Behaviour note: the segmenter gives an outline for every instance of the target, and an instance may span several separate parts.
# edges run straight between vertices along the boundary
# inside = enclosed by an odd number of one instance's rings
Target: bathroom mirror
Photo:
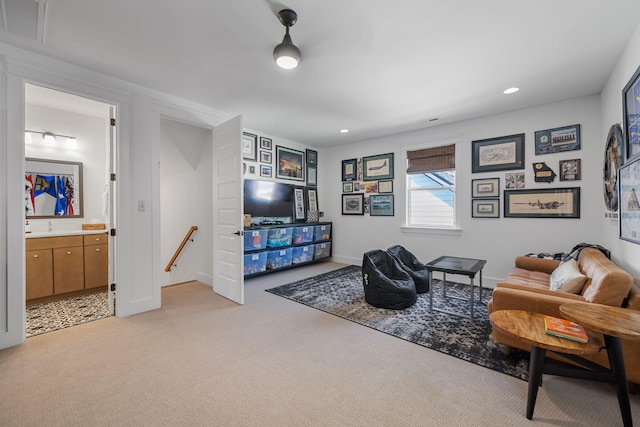
[[[60,218],[64,217],[83,218],[82,204],[83,198],[82,190],[83,164],[79,162],[74,162],[32,158],[26,158],[25,175],[25,212],[26,218]]]

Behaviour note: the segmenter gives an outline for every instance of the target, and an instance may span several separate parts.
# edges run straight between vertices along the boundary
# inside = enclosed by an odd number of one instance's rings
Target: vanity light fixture
[[[42,132],[38,131],[26,130],[25,133],[25,144],[31,144],[34,142],[33,135],[36,134],[40,135],[42,142],[42,144],[50,146],[56,145],[58,138],[62,138],[66,139],[66,143],[67,147],[72,148],[77,147],[77,138],[72,136],[63,135],[55,134],[51,132]]]
[[[278,14],[278,18],[282,24],[286,27],[286,32],[282,42],[275,47],[273,53],[274,59],[278,66],[284,69],[291,69],[296,68],[301,59],[300,51],[293,43],[288,29],[297,22],[297,16],[296,12],[290,9],[282,9]]]

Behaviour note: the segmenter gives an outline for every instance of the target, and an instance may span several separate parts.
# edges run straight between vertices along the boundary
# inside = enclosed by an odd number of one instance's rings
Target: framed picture
[[[618,181],[619,185],[619,235],[620,239],[629,241],[640,245],[640,203],[639,199],[640,187],[640,155],[633,160],[625,164],[619,171]]]
[[[255,174],[255,166],[251,165],[250,167],[249,165],[249,173],[251,174]]]
[[[472,198],[480,198],[495,197],[499,197],[500,193],[500,178],[489,178],[485,179],[472,179]]]
[[[260,162],[262,163],[271,164],[272,162],[272,152],[268,151],[261,150],[260,153]]]
[[[304,153],[300,151],[280,146],[276,146],[277,166],[276,178],[293,180],[304,181]]]
[[[260,176],[267,177],[272,177],[272,167],[270,166],[260,165]]]
[[[581,180],[581,159],[574,159],[572,160],[560,160],[559,163],[560,181],[572,181]]]
[[[357,177],[357,159],[351,159],[347,160],[342,160],[342,181],[355,181]]]
[[[373,156],[363,157],[363,180],[367,181],[383,179],[394,179],[394,153],[388,153],[386,154]]]
[[[382,194],[385,193],[393,193],[393,180],[384,180],[378,182],[378,192]]]
[[[243,140],[242,151],[243,159],[257,161],[257,135],[249,133],[243,132]]]
[[[571,188],[535,189],[525,190],[504,190],[504,217],[541,218],[580,218],[580,187],[573,187]]]
[[[306,166],[307,170],[307,185],[317,186],[317,166],[308,165]]]
[[[500,218],[500,198],[494,199],[472,199],[472,218]]]
[[[365,182],[364,184],[364,188],[365,194],[374,194],[378,193],[378,183],[379,182],[376,181],[372,182]]]
[[[317,151],[308,149],[306,149],[306,160],[307,164],[312,165],[317,165],[318,156]]]
[[[371,195],[369,204],[370,214],[372,216],[394,216],[394,195]]]
[[[345,182],[343,183],[342,184],[342,192],[345,193],[349,193],[353,192],[353,182]]]
[[[357,194],[342,194],[342,215],[364,215],[364,195],[361,193]]]
[[[319,210],[317,197],[317,191],[314,187],[313,189],[309,188],[308,190],[307,188],[307,194],[308,210],[313,211],[317,211]]]
[[[623,147],[624,145],[624,139],[621,126],[617,124],[613,124],[609,129],[605,151],[605,156],[603,169],[604,197],[606,207],[609,211],[617,213],[619,201],[618,194],[618,172],[623,163],[624,155]]]
[[[625,140],[625,153],[626,159],[631,159],[640,155],[640,66],[636,71],[623,90],[623,116]]]
[[[576,150],[580,150],[580,124],[545,130],[535,132],[535,154],[537,155]]]
[[[304,220],[306,218],[305,213],[304,188],[294,188],[294,221]]]
[[[514,173],[505,173],[505,189],[520,189],[525,188],[525,176],[524,172],[518,172]]]
[[[269,138],[264,137],[260,137],[260,148],[266,150],[272,150],[272,140]]]
[[[525,134],[518,134],[482,140],[472,141],[472,173],[517,169],[524,169],[524,148]]]

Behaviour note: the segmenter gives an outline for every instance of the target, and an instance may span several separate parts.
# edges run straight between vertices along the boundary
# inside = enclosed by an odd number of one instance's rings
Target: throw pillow
[[[571,259],[560,264],[552,273],[550,279],[550,289],[553,290],[576,294],[580,292],[587,278],[587,276],[581,273],[575,259]]]

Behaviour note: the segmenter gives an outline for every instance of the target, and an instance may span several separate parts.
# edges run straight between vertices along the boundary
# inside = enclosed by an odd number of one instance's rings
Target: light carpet
[[[417,302],[409,308],[401,310],[392,310],[373,307],[365,301],[363,288],[361,268],[356,266],[349,266],[341,269],[266,290],[272,293],[417,344],[523,380],[527,380],[529,353],[515,349],[511,355],[505,355],[501,348],[493,342],[491,335],[491,327],[487,311],[486,302],[490,297],[490,289],[483,289],[483,303],[479,304],[479,287],[474,287],[474,320],[437,311],[429,312],[429,294],[419,294]],[[469,292],[469,285],[449,282],[447,286],[447,296],[443,296],[443,283],[439,280],[434,280],[434,309],[448,310],[457,313],[470,313]]]

